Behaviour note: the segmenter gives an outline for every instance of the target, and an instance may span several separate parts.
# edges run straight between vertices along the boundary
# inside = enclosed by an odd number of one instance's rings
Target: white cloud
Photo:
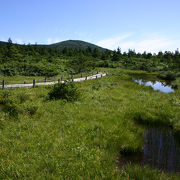
[[[60,42],[60,39],[56,38],[55,39],[49,38],[47,40],[48,45],[49,44],[51,44]]]
[[[28,44],[26,45],[30,44],[34,44],[37,43],[33,40],[28,40],[23,42],[25,43],[23,44]]]
[[[18,44],[23,44],[23,40],[19,39],[15,39],[14,42]]]
[[[7,42],[7,39],[3,38],[0,38],[0,42],[1,41]]]
[[[138,52],[142,52],[141,53],[145,51],[148,52],[156,53],[160,51],[164,51],[168,50],[169,51],[173,51],[179,48],[180,43],[180,39],[178,40],[177,38],[176,40],[171,38],[163,37],[159,35],[155,34],[147,34],[145,35],[141,35],[134,37],[131,35],[125,35],[118,37],[106,39],[98,42],[97,45],[113,50],[118,48],[118,45],[122,50],[123,51],[128,51],[128,49],[135,49],[137,53]]]
[[[105,48],[110,49],[112,50],[117,49],[118,46],[120,46],[120,43],[124,40],[130,37],[132,34],[126,34],[121,36],[105,39],[106,40],[102,40],[98,42],[97,43],[98,46],[101,46]]]
[[[12,38],[13,43],[22,44],[34,44],[37,43],[33,40],[29,40],[25,41],[21,39],[17,38],[13,39]]]
[[[121,43],[120,48],[121,46],[122,50],[127,51],[129,49],[135,49],[137,53],[138,52],[142,52],[141,53],[145,51],[148,52],[156,53],[160,51],[165,51],[167,50],[172,51],[178,48],[178,43],[174,40],[166,38],[158,37],[155,38],[151,37],[153,38],[138,40],[132,41]]]
[[[57,43],[61,41],[61,39],[60,41],[57,37],[57,39],[55,39],[53,43]]]
[[[49,37],[47,41],[49,45],[50,44],[52,43],[52,39],[50,38]]]

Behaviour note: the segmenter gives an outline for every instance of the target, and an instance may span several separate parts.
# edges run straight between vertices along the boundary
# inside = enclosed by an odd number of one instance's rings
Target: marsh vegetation
[[[174,93],[163,93],[159,91],[155,91],[150,87],[143,86],[132,81],[133,74],[145,74],[150,76],[153,74],[142,71],[134,71],[119,69],[108,69],[109,75],[100,79],[93,80],[76,83],[76,88],[80,91],[81,97],[69,102],[63,98],[49,98],[49,93],[56,92],[56,87],[49,86],[24,89],[0,90],[0,104],[6,105],[0,114],[0,178],[5,179],[32,179],[36,178],[61,179],[158,179],[179,179],[179,173],[165,173],[163,169],[159,170],[148,165],[143,166],[137,163],[128,163],[120,169],[119,165],[123,160],[119,157],[119,153],[130,155],[142,153],[145,142],[144,137],[146,130],[145,125],[155,125],[159,124],[171,128],[176,137],[176,139],[179,143],[180,121],[179,122],[180,113],[180,93],[178,88]],[[180,84],[178,77],[174,83]]]
[[[63,44],[59,43],[51,45],[21,45],[15,44],[9,39],[8,43],[0,42],[0,80],[5,80],[6,84],[12,84],[26,82],[32,82],[33,78],[40,82],[47,81],[54,81],[61,77],[68,79],[72,76],[76,77],[89,75],[93,71],[109,72],[109,76],[88,81],[62,84],[51,86],[23,89],[0,90],[0,179],[126,179],[153,179],[158,180],[179,179],[179,161],[174,161],[179,159],[180,125],[180,84],[180,55],[179,51],[153,54],[149,53],[137,53],[132,50],[122,53],[119,47],[115,52],[80,41],[69,41]],[[171,130],[165,131],[148,128],[150,126],[161,126]],[[160,92],[164,86],[172,89],[169,93]],[[155,91],[150,85],[155,86],[156,84],[161,85],[161,89]],[[162,143],[166,143],[167,151],[163,147]],[[170,80],[172,84],[167,84]],[[132,80],[136,79],[137,83]]]

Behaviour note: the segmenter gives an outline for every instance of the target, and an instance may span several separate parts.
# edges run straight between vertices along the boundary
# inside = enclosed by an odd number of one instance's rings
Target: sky
[[[10,37],[14,43],[26,44],[30,43],[45,44],[50,44],[66,40],[82,40],[113,50],[117,49],[119,47],[123,52],[132,49],[138,52],[149,52],[156,53],[159,51],[173,51],[180,47],[180,9],[180,0],[0,0],[0,41],[7,41]]]

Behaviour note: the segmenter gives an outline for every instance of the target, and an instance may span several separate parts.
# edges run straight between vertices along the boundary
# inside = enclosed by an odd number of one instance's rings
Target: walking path
[[[4,85],[4,88],[28,88],[37,86],[48,85],[53,85],[58,83],[58,81],[54,81],[56,82],[48,82],[38,83],[32,84],[34,83],[30,84],[16,84],[8,85]],[[95,79],[100,78],[105,76],[108,74],[98,73],[100,74],[96,74],[91,76],[79,78],[73,79],[73,82],[79,82],[81,81]],[[66,81],[59,81],[59,82],[63,83],[65,82],[69,82],[65,80]],[[0,88],[3,88],[3,85],[0,85]],[[72,81],[71,79],[70,81]]]

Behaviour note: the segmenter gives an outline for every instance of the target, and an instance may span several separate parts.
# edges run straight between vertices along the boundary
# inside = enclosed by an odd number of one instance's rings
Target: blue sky
[[[0,40],[5,41],[10,37],[14,42],[21,43],[26,43],[49,44],[69,39],[86,41],[111,49],[115,49],[119,46],[123,51],[127,51],[129,48],[134,49],[138,52],[155,52],[168,50],[173,51],[180,47],[180,25],[179,21],[180,17],[180,0],[0,0]]]

